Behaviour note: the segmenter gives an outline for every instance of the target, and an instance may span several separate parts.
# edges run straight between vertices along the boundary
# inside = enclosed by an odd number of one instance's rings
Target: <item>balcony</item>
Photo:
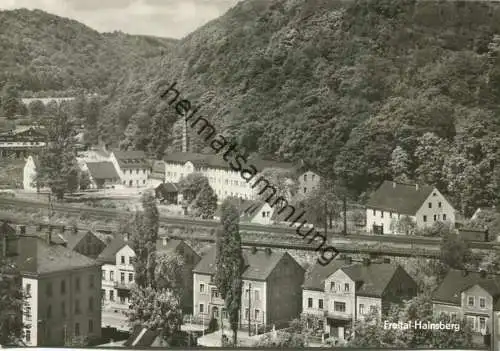
[[[129,290],[133,287],[134,283],[132,282],[118,281],[120,282],[116,281],[114,283],[114,288],[115,288],[119,290]]]

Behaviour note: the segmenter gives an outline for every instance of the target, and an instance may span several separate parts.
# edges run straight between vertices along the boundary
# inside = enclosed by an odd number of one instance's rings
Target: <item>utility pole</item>
[[[248,335],[251,336],[251,283],[249,283],[249,290],[248,288],[249,296],[249,305],[248,322],[248,329],[249,327]]]
[[[324,232],[325,238],[329,239],[328,238],[328,234],[327,232],[328,224],[328,208],[327,201],[325,198],[324,207]]]
[[[343,230],[343,234],[346,235],[347,235],[347,201],[345,193],[343,196],[343,226],[344,226]]]

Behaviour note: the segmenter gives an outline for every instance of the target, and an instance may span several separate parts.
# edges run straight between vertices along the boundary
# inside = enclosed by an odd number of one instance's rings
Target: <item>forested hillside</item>
[[[169,54],[163,67],[148,67],[131,73],[127,83],[118,87],[109,106],[109,120],[103,121],[109,140],[117,141],[115,126],[120,125],[126,136],[121,146],[145,148],[163,132],[160,123],[169,130],[169,144],[175,139],[172,113],[157,99],[158,83],[178,81],[178,89],[203,106],[202,110],[229,136],[233,136],[250,151],[278,159],[292,161],[302,160],[322,174],[345,181],[354,194],[358,195],[377,185],[384,179],[413,179],[436,184],[457,202],[457,208],[467,212],[480,203],[491,203],[497,200],[498,155],[500,84],[500,4],[490,2],[445,2],[386,0],[363,1],[305,0],[247,0],[188,36]],[[199,138],[193,137],[193,152],[204,147]]]
[[[16,89],[27,97],[33,93],[50,91],[63,92],[71,90],[84,89],[95,92],[107,87],[110,82],[116,80],[132,68],[145,65],[148,60],[159,56],[162,51],[167,51],[177,41],[169,39],[127,35],[119,32],[102,34],[76,21],[60,17],[38,10],[31,11],[23,9],[11,11],[0,11],[0,83],[0,89],[7,84],[15,85]]]

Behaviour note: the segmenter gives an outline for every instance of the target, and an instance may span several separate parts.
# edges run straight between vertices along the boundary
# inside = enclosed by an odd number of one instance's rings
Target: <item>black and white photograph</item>
[[[483,350],[500,351],[500,0],[0,0],[0,348],[35,349],[168,349],[223,348],[270,349]]]

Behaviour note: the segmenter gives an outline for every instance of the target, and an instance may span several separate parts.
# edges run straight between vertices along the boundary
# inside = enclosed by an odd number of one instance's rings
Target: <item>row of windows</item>
[[[102,298],[101,301],[103,304],[105,300],[108,295],[108,300],[111,302],[115,302],[115,291],[110,289],[107,296],[106,291],[104,288],[102,291],[101,289],[101,294]],[[130,302],[130,298],[129,297],[119,296],[119,301],[121,304],[125,304]]]
[[[256,321],[263,317],[263,315],[259,309],[254,309],[253,317]],[[212,310],[213,315],[214,319],[219,317],[219,312],[218,308],[214,307]],[[205,306],[202,302],[199,305],[199,313],[205,313]],[[245,309],[244,319],[247,320],[249,319],[249,312],[250,314],[249,307]],[[228,317],[226,312],[224,308],[222,311],[223,315],[223,319]]]
[[[128,184],[129,186],[133,186],[133,180],[130,180]],[[138,186],[140,185],[139,180],[136,180],[136,185]],[[127,185],[127,181],[124,180],[123,183],[123,185]],[[146,180],[143,180],[142,183],[144,185],[146,184]]]
[[[323,299],[318,299],[318,307],[316,308],[321,309],[325,308],[324,307],[324,303]],[[314,308],[313,303],[313,298],[308,298],[308,308]]]
[[[53,285],[50,281],[46,283],[46,293],[47,297],[52,297],[53,295]],[[60,280],[60,294],[62,295],[66,294],[67,288],[67,284],[65,279]],[[81,290],[81,278],[79,277],[75,277],[74,284],[74,288],[76,292],[80,292]],[[88,287],[89,289],[93,289],[95,287],[94,276],[93,274],[92,274],[88,276]],[[27,295],[31,297],[31,284],[26,284],[25,290]]]
[[[5,142],[1,144],[12,145],[44,145],[44,143],[38,142]]]
[[[311,176],[311,180],[313,181],[315,180],[315,176],[313,173]],[[304,174],[303,179],[305,181],[307,181],[307,174]]]
[[[253,297],[256,301],[260,301],[260,289],[252,289],[252,293]],[[219,297],[219,293],[217,289],[218,288],[211,288],[211,295],[214,299]],[[208,291],[205,287],[205,283],[200,283],[200,287],[199,291],[201,294],[205,294],[209,292]],[[245,297],[246,301],[248,301],[250,292],[251,291],[247,288],[245,291]]]
[[[438,221],[439,219],[440,221],[440,215],[438,214],[436,214],[432,217],[434,218],[434,222]],[[447,220],[446,214],[442,214],[442,220],[445,221]],[[423,222],[427,222],[427,215],[423,215]]]
[[[342,287],[341,284],[337,284],[333,281],[331,281],[330,284],[330,291],[334,291],[341,292],[341,291],[345,292],[349,292],[350,290],[350,285],[349,283],[345,283],[342,291]]]
[[[122,272],[120,274],[120,282],[122,283],[126,283],[126,273]],[[115,281],[114,276],[114,271],[109,271],[109,281]],[[134,280],[134,274],[132,273],[128,273],[128,282],[133,282]],[[107,271],[103,269],[102,274],[102,279],[105,280],[106,280]]]
[[[337,312],[345,312],[346,310],[346,304],[343,302],[334,302],[334,310]],[[358,309],[360,315],[366,314],[365,313],[365,305],[363,304],[359,304]],[[324,309],[324,300],[322,299],[318,299],[318,303],[317,308],[320,309]],[[313,299],[314,298],[308,298],[308,308],[314,308]],[[372,312],[376,311],[376,306],[372,305],[370,307],[370,312]]]
[[[146,175],[147,172],[144,168],[142,171],[142,174]],[[132,169],[130,169],[129,172],[130,175],[132,175],[134,170]],[[137,169],[135,170],[137,175],[141,172],[139,171],[141,170]],[[125,170],[123,172],[125,176],[127,174],[127,170]]]
[[[80,334],[80,323],[75,323],[74,328],[74,336],[79,338]],[[89,319],[88,324],[88,333],[93,333],[94,331],[94,321],[91,319]],[[25,339],[27,343],[31,343],[31,330],[27,329],[25,331]],[[67,338],[66,332],[67,331],[63,330],[63,339]],[[47,337],[49,337],[50,333],[50,329],[47,329],[46,332]]]

